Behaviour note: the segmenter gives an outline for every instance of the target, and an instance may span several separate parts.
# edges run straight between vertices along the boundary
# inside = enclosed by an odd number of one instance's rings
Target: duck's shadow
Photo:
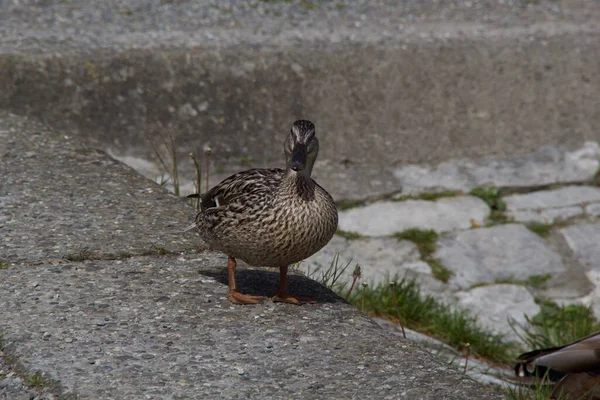
[[[239,291],[244,294],[271,297],[276,293],[279,282],[279,273],[260,269],[237,268],[236,273],[236,282]],[[313,299],[318,303],[345,303],[347,302],[332,291],[319,283],[309,278],[300,275],[288,274],[287,281],[288,295],[306,297]],[[221,269],[214,269],[201,271],[201,274],[211,277],[221,284],[228,285],[228,277],[226,268]]]

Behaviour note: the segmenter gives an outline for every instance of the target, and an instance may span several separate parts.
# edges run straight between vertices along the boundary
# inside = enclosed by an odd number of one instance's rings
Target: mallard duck
[[[588,336],[560,347],[549,348],[536,350],[519,355],[515,370],[516,375],[523,378],[535,377],[544,378],[552,382],[556,382],[552,395],[552,399],[600,399],[600,331]]]
[[[309,300],[290,296],[286,291],[288,266],[308,258],[327,244],[336,232],[338,220],[337,210],[332,196],[310,177],[319,149],[319,143],[316,137],[314,124],[306,119],[294,122],[284,144],[286,160],[286,169],[252,169],[232,175],[201,196],[201,207],[196,219],[196,225],[202,239],[211,247],[228,255],[228,265],[229,301],[238,304],[254,304],[260,301],[262,297],[243,294],[238,291],[235,280],[236,258],[252,266],[279,267],[280,277],[278,290],[272,301],[298,304]]]

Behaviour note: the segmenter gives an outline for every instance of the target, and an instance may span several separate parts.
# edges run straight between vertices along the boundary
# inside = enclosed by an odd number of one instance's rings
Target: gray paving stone
[[[501,159],[486,157],[477,160],[461,159],[449,161],[433,167],[407,166],[396,169],[393,174],[403,184],[403,192],[407,193],[440,190],[460,190],[467,191],[476,187],[485,186],[508,187],[534,187],[547,184],[588,181],[593,178],[600,165],[600,145],[595,142],[586,142],[581,148],[574,151],[568,151],[562,148],[546,146],[533,153]]]
[[[591,269],[600,270],[600,223],[589,223],[585,224],[572,225],[561,229],[561,232],[570,247],[581,264]]]
[[[56,265],[44,264],[27,268],[18,265],[0,270],[1,330],[6,344],[6,354],[19,357],[27,371],[40,370],[63,386],[61,398],[98,399],[184,398],[189,399],[326,399],[348,399],[348,393],[359,399],[382,399],[409,391],[415,398],[478,399],[501,398],[419,347],[384,331],[356,309],[306,277],[290,276],[290,293],[315,297],[319,303],[298,306],[267,301],[257,306],[233,307],[226,299],[227,288],[226,257],[212,253],[192,257],[137,257],[120,261],[108,260]],[[271,296],[277,287],[278,275],[272,270],[239,268],[237,275],[242,292]],[[34,278],[40,283],[34,287],[29,284]]]
[[[539,209],[556,208],[562,208],[579,205],[586,203],[600,202],[600,188],[587,186],[570,186],[557,189],[538,191],[526,194],[517,194],[503,197],[508,211]]]
[[[471,311],[478,319],[482,326],[492,332],[504,335],[509,340],[516,342],[520,341],[519,337],[514,332],[511,328],[508,322],[508,318],[513,319],[521,325],[526,325],[527,321],[524,315],[533,316],[539,312],[540,308],[535,302],[534,296],[523,286],[510,284],[499,284],[486,286],[478,287],[468,291],[457,293],[458,301],[458,305]]]
[[[339,282],[351,282],[355,264],[360,265],[362,274],[361,283],[366,283],[370,285],[386,284],[393,279],[414,279],[419,282],[424,293],[434,293],[443,296],[444,292],[448,291],[447,285],[432,277],[430,265],[420,260],[420,255],[416,245],[408,241],[399,241],[393,238],[365,238],[350,240],[335,236],[329,244],[319,252],[301,263],[300,270],[312,278],[318,280],[322,279],[322,274],[329,268],[335,257],[339,255],[338,265],[348,267],[341,277]]]
[[[465,229],[469,229],[472,225],[472,220],[482,225],[490,210],[488,205],[480,199],[470,196],[459,196],[439,199],[435,201],[411,200],[394,202],[390,201],[373,203],[364,207],[356,208],[340,212],[339,221],[339,228],[345,231],[352,231],[367,236],[386,236],[411,228],[432,229],[438,232],[444,232]]]
[[[584,207],[574,206],[566,207],[532,210],[534,209],[524,210],[507,211],[507,216],[516,222],[537,222],[550,224],[560,220],[565,220],[574,217],[580,216],[584,214]]]
[[[439,240],[434,257],[439,258],[444,266],[450,269],[454,274],[450,281],[451,284],[464,289],[478,283],[492,283],[499,279],[508,279],[525,280],[532,276],[563,272],[565,268],[560,256],[550,248],[542,238],[528,230],[525,226],[518,224],[509,224],[485,228],[475,229],[454,234]]]
[[[585,211],[589,216],[596,217],[600,216],[600,203],[593,203],[585,206]]]

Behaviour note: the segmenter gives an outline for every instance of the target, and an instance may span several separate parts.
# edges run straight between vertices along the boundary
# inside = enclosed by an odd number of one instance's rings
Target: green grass
[[[504,362],[514,359],[515,354],[511,343],[503,343],[502,336],[489,333],[479,326],[475,317],[471,316],[467,310],[456,309],[446,305],[429,295],[422,295],[418,285],[413,281],[402,280],[397,285],[382,284],[372,287],[364,285],[352,294],[349,300],[363,312],[393,319],[401,320],[404,326],[432,336],[460,350],[470,347],[471,352],[491,361]]]
[[[340,263],[339,254],[336,254],[332,260],[328,268],[324,269],[318,268],[313,271],[308,270],[305,275],[310,278],[319,282],[326,287],[334,291],[339,293],[341,297],[345,297],[340,292],[347,286],[347,282],[341,279],[346,270],[350,267],[352,260],[349,261],[345,264]],[[299,268],[296,265],[296,270]]]
[[[513,322],[512,326],[514,331],[519,335],[526,344],[527,350],[561,346],[596,332],[600,329],[600,324],[594,317],[590,307],[578,305],[559,306],[552,302],[542,302],[541,311],[532,318],[528,318],[529,326],[521,326]],[[552,385],[543,385],[539,379],[531,390],[523,388],[506,388],[504,391],[509,400],[544,400],[549,399],[553,389]],[[565,400],[568,398],[560,395],[559,400]]]
[[[438,234],[433,230],[423,230],[415,228],[411,228],[402,232],[396,233],[395,237],[400,240],[408,240],[415,243],[420,253],[422,258],[426,258],[432,255],[435,250],[435,246],[438,238]]]
[[[351,231],[344,231],[340,229],[339,228],[336,232],[337,235],[347,239],[352,240],[358,239],[362,237],[359,233]]]
[[[551,274],[544,274],[542,275],[534,275],[530,276],[526,282],[526,285],[539,289],[544,287],[546,282],[547,281],[551,278]]]
[[[453,272],[444,266],[439,259],[435,258],[427,260],[427,262],[431,268],[432,274],[433,277],[445,283],[449,281],[453,275]]]
[[[534,275],[530,276],[527,280],[518,280],[513,277],[495,279],[492,283],[488,282],[477,283],[470,286],[470,290],[478,287],[487,286],[498,284],[510,284],[528,286],[535,288],[544,288],[545,282],[552,277],[548,274],[542,275]]]
[[[492,210],[488,218],[488,222],[485,226],[492,226],[500,224],[505,224],[513,221],[505,214],[506,213],[500,211]]]
[[[411,228],[402,232],[396,233],[395,237],[399,240],[407,240],[413,242],[418,248],[422,260],[428,263],[431,268],[432,276],[441,281],[447,283],[453,275],[452,271],[446,268],[439,259],[431,257],[436,250],[436,243],[439,237],[438,233],[433,230],[423,230],[415,228]]]
[[[253,162],[254,160],[255,159],[251,156],[240,156],[238,159],[239,163],[243,165],[247,165]]]
[[[506,205],[501,197],[502,193],[500,189],[493,187],[481,187],[472,189],[469,193],[473,196],[477,197],[481,199],[489,205],[492,210],[503,212],[506,210]]]
[[[526,225],[526,226],[529,230],[538,235],[544,238],[548,237],[553,227],[553,224],[544,223],[538,222],[532,222],[527,224]]]
[[[523,339],[528,349],[537,349],[560,346],[589,335],[600,330],[600,323],[596,320],[590,307],[583,306],[578,304],[565,306],[559,306],[553,302],[547,301],[540,304],[542,310],[533,317],[527,319],[530,325],[529,327],[524,327],[513,323],[513,328],[518,335]]]
[[[437,192],[422,193],[414,195],[404,195],[392,200],[398,202],[402,201],[411,200],[419,200],[434,201],[441,198],[454,197],[464,194],[460,191],[454,190],[445,190],[447,191]]]
[[[361,200],[340,200],[336,202],[336,204],[339,210],[346,210],[363,206],[365,201]]]
[[[157,255],[162,256],[168,254],[168,252],[165,247],[151,243],[151,247],[152,249]]]
[[[41,388],[47,386],[49,382],[48,380],[44,378],[42,374],[38,371],[31,375],[27,377],[26,377],[25,381],[28,386],[32,388]]]
[[[546,400],[551,399],[553,389],[553,385],[547,385],[537,381],[534,388],[516,387],[506,386],[508,387],[503,388],[503,392],[509,400]],[[569,399],[562,395],[555,400],[567,400]]]
[[[490,216],[488,218],[488,226],[503,224],[511,221],[505,214],[506,209],[506,205],[502,198],[502,192],[499,188],[491,187],[480,187],[472,189],[469,193],[470,194],[481,199],[488,204],[491,210]]]

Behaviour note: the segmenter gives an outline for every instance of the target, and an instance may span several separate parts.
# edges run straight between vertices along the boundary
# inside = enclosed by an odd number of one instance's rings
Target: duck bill
[[[296,144],[292,152],[290,159],[290,168],[295,171],[299,172],[305,169],[307,160],[307,150],[306,145],[300,144]]]

